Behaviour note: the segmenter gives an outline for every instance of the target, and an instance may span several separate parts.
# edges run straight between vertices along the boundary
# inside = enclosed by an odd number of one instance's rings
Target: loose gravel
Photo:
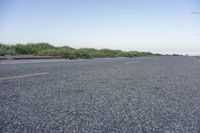
[[[99,59],[85,60],[48,62],[18,63],[0,63],[0,78],[47,72],[49,75],[44,75],[4,80],[0,80],[0,133],[42,133],[46,132],[51,133],[92,132],[90,133],[101,132],[126,132],[157,133],[163,132],[200,133],[200,61],[192,57],[178,57],[162,56],[160,57],[119,58],[109,59]]]

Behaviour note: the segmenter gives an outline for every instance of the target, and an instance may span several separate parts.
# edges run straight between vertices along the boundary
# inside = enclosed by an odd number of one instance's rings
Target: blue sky
[[[77,48],[82,47],[105,48],[128,50],[148,51],[164,53],[200,54],[200,13],[194,14],[190,12],[200,12],[200,0],[0,0],[0,42],[7,43],[45,42],[48,42],[54,45],[60,46],[63,45],[68,45]]]

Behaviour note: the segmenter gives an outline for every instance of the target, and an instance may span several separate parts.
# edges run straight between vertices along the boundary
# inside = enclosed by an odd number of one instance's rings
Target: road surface
[[[193,57],[176,57],[163,56],[159,57],[120,58],[108,59],[77,60],[73,61],[60,60],[52,61],[9,61],[0,63],[0,133],[21,133],[25,132],[32,133],[46,132],[51,133],[70,132],[89,132],[93,133],[98,132],[149,132],[170,132],[185,132],[196,133],[200,132],[200,61]]]

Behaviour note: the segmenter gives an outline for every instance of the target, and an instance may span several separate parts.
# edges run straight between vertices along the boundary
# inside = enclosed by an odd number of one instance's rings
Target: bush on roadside
[[[55,47],[47,43],[29,43],[25,45],[21,44],[18,44],[14,46],[15,49],[17,54],[19,55],[22,54],[22,55],[25,54],[37,55],[39,51],[44,50],[50,49],[54,49]]]
[[[11,55],[15,55],[16,51],[15,52],[15,48],[11,47],[13,46],[2,44],[0,42],[0,56]]]
[[[82,48],[80,49],[75,50],[76,56],[77,58],[88,59],[92,58],[91,54],[87,51],[87,49]]]
[[[43,50],[39,51],[38,55],[41,56],[59,56],[63,57],[67,59],[75,59],[76,57],[75,51],[74,50],[64,49],[49,49],[47,50]]]
[[[118,55],[123,51],[119,50],[114,50],[106,49],[102,49],[101,48],[100,53],[103,57],[118,57]]]

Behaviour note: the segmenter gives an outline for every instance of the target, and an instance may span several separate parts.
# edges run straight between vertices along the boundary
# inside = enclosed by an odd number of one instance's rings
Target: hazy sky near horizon
[[[47,42],[57,46],[66,45],[77,48],[82,47],[105,48],[128,50],[149,51],[163,53],[200,54],[200,0],[0,0],[0,42],[5,43],[16,43],[39,42]]]

